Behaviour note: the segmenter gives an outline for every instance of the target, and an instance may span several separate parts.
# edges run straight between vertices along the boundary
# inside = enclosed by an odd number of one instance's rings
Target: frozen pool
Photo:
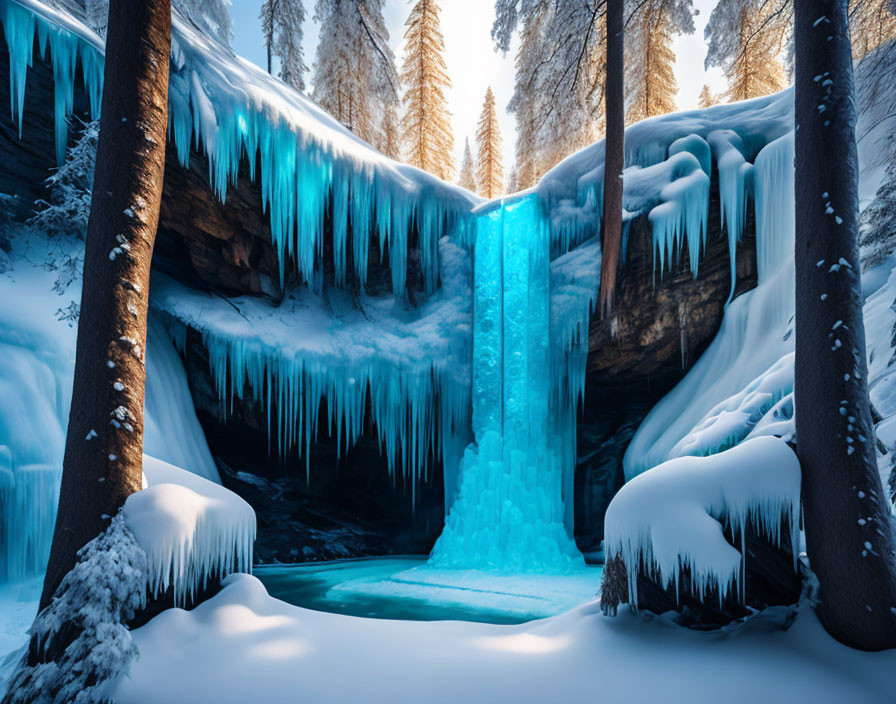
[[[272,596],[298,606],[323,611],[363,617],[412,620],[457,620],[509,624],[547,617],[568,610],[594,598],[598,590],[602,571],[601,566],[588,566],[566,575],[496,575],[474,571],[435,570],[426,566],[426,557],[386,557],[286,566],[257,567],[254,572]]]

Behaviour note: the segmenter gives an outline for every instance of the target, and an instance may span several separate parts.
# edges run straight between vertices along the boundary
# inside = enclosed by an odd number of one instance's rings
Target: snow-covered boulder
[[[255,514],[251,507],[237,495],[221,486],[184,470],[148,456],[144,456],[144,471],[147,487],[129,497],[123,507],[127,526],[147,556],[147,585],[150,596],[164,596],[170,589],[175,603],[182,604],[204,589],[210,580],[221,578],[235,572],[252,572],[252,550],[256,528]]]
[[[747,614],[746,607],[795,602],[799,592],[796,557],[798,540],[801,470],[794,451],[780,438],[768,436],[748,440],[729,450],[707,457],[682,457],[668,461],[634,478],[619,491],[607,511],[605,525],[607,562],[602,593],[604,609],[612,613],[619,603],[629,603],[633,608],[661,612],[673,610],[686,612],[684,621],[690,625],[716,625]]]

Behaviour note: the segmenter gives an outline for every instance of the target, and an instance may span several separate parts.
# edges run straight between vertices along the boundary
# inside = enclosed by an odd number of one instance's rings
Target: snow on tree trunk
[[[168,111],[168,75],[171,33],[169,2],[110,5],[101,123],[91,209],[88,225],[74,383],[57,520],[40,606],[45,609],[59,584],[75,562],[78,549],[104,530],[129,494],[141,488],[146,327],[150,265],[162,191]]]
[[[861,649],[874,650],[896,646],[896,568],[891,517],[877,471],[874,447],[874,434],[867,389],[867,370],[857,236],[858,220],[858,164],[855,141],[855,110],[852,63],[846,0],[797,0],[795,6],[796,79],[795,83],[796,251],[795,407],[798,451],[804,474],[803,499],[807,548],[812,567],[820,582],[821,614],[828,631],[842,642]]]

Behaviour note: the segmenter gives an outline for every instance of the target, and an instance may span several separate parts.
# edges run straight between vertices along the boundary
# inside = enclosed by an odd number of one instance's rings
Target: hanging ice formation
[[[470,195],[416,169],[388,160],[349,132],[309,100],[175,18],[172,30],[172,56],[169,86],[169,130],[181,164],[189,167],[191,148],[201,149],[208,160],[211,185],[222,202],[237,178],[242,159],[247,164],[250,178],[260,180],[263,205],[269,213],[272,239],[278,252],[281,280],[294,270],[308,285],[314,284],[323,254],[322,232],[325,215],[332,214],[333,254],[337,285],[345,281],[350,267],[362,287],[366,284],[370,237],[376,237],[382,254],[388,257],[394,294],[401,296],[405,293],[408,249],[416,246],[420,254],[425,290],[430,293],[438,286],[438,240],[445,232],[463,228],[474,201]],[[36,34],[40,56],[50,55],[54,74],[57,161],[64,160],[68,119],[72,112],[76,69],[80,65],[93,119],[99,115],[103,74],[103,41],[80,21],[34,0],[0,0],[0,11],[10,58],[11,112],[21,134],[25,88]]]
[[[459,492],[447,518],[445,528],[431,554],[429,565],[438,568],[517,572],[566,572],[584,565],[572,536],[571,510],[574,461],[565,450],[575,438],[575,417],[566,407],[574,405],[562,385],[559,397],[552,386],[554,377],[583,378],[584,360],[569,356],[563,345],[551,346],[551,278],[549,233],[534,195],[519,201],[492,207],[477,218],[474,252],[473,377],[472,420],[476,442],[468,447],[461,462]],[[569,330],[576,325],[565,324],[570,343],[581,338]],[[590,297],[586,296],[585,323]],[[559,367],[559,374],[545,372]]]

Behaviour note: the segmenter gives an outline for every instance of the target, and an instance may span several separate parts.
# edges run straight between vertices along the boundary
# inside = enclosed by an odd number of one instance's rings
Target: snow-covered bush
[[[30,648],[11,679],[6,701],[16,704],[88,704],[106,701],[105,684],[125,674],[138,651],[125,624],[145,603],[147,562],[145,554],[126,525],[123,514],[119,512],[105,532],[79,550],[77,564],[61,583],[49,607],[38,615],[32,627]]]
[[[82,239],[86,236],[91,202],[91,196],[99,131],[99,119],[83,124],[80,136],[68,150],[66,161],[46,182],[49,192],[49,201],[40,200],[36,204],[39,209],[29,222],[47,235],[76,235]]]
[[[796,455],[784,441],[777,437],[766,436],[748,440],[724,452],[707,457],[680,457],[664,463],[637,476],[621,488],[609,506],[605,518],[606,562],[621,561],[627,575],[627,602],[636,609],[638,605],[637,576],[642,574],[666,589],[679,589],[682,575],[689,575],[688,590],[702,602],[710,593],[717,594],[720,602],[733,594],[743,601],[741,574],[745,559],[744,534],[751,527],[777,547],[787,536],[795,560],[797,549],[801,472]],[[724,536],[723,522],[729,527],[734,541],[741,540],[740,552]],[[789,525],[789,536],[783,529]]]

